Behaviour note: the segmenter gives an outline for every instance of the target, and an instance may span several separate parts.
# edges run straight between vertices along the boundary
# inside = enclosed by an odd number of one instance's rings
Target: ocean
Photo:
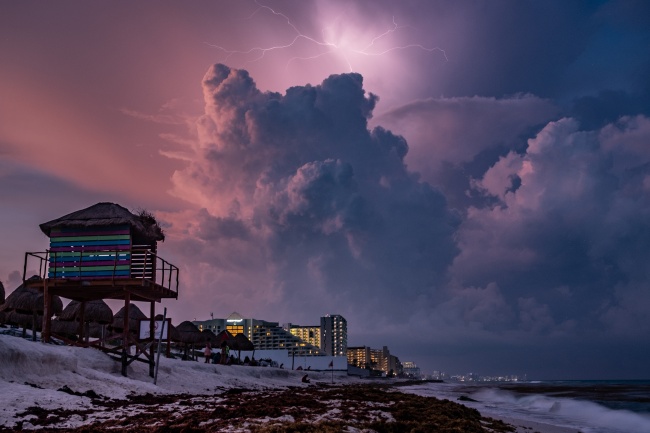
[[[486,383],[437,383],[429,382],[419,385],[400,388],[401,391],[447,399],[461,403],[478,410],[485,416],[515,418],[575,429],[583,433],[650,433],[650,381],[532,381],[528,382]]]

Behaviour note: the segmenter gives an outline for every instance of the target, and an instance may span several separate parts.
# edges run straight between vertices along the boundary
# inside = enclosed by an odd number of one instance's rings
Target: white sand
[[[183,393],[199,395],[212,395],[229,388],[244,388],[254,390],[265,390],[307,385],[301,383],[301,377],[305,372],[266,367],[227,366],[184,361],[160,357],[157,386],[150,377],[148,364],[133,362],[128,369],[128,378],[120,374],[120,364],[96,349],[53,345],[30,341],[13,336],[0,334],[0,399],[0,426],[13,427],[20,421],[28,420],[30,416],[23,417],[17,416],[28,408],[36,405],[44,409],[93,409],[90,398],[56,391],[66,385],[75,392],[83,393],[91,390],[100,395],[114,399],[123,399],[130,394],[174,394]],[[517,427],[517,433],[576,433],[575,430],[561,428],[514,419],[504,419],[504,421]],[[71,428],[120,416],[119,414],[96,413],[83,419],[71,419],[64,425],[58,426]],[[346,375],[334,374],[334,384],[346,384],[368,382]],[[332,376],[327,372],[309,372],[312,382],[331,382]],[[30,428],[29,422],[24,422],[23,428]]]

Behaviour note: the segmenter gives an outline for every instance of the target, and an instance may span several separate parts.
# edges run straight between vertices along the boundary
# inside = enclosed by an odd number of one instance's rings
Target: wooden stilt
[[[82,301],[80,304],[79,315],[79,331],[78,333],[80,342],[84,341],[85,321],[85,306],[86,302]]]
[[[130,298],[130,293],[127,292],[125,295],[125,311],[123,323],[123,340],[122,363],[122,375],[126,377],[127,375],[127,368],[128,364],[127,359],[127,353],[129,346],[129,320]]]
[[[32,314],[33,315],[32,320],[32,341],[36,342],[37,326],[37,311],[33,311]]]
[[[168,323],[165,324],[167,331],[167,336],[166,353],[166,357],[169,358],[171,357],[170,351],[171,335],[170,325],[171,321],[172,320],[168,319],[167,320]]]
[[[150,377],[154,377],[155,370],[154,351],[154,344],[156,340],[155,337],[155,301],[150,301],[150,338],[152,343],[150,347],[149,372]]]
[[[47,279],[43,279],[44,302],[43,315],[42,331],[41,335],[43,343],[50,343],[51,327],[51,296],[48,289]],[[34,334],[36,331],[34,328]]]

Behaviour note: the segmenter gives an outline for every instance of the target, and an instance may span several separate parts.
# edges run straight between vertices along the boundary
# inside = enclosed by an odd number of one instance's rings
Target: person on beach
[[[308,374],[306,374],[302,377],[301,381],[304,383],[310,383],[310,379],[308,378]]]
[[[204,350],[205,362],[206,363],[210,363],[212,353],[211,351],[211,347],[209,342],[207,342]]]

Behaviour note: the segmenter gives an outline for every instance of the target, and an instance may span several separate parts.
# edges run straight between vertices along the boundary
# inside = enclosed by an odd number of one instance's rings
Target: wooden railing
[[[48,250],[44,252],[26,252],[23,273],[23,282],[27,277],[28,262],[33,263],[35,260],[38,264],[38,278],[43,279],[47,278],[53,280],[53,284],[62,279],[77,280],[87,280],[108,279],[113,280],[130,279],[141,280],[143,285],[146,283],[157,284],[178,294],[178,267],[161,258],[147,246],[134,246],[127,249],[101,249],[97,248],[71,252],[64,252]]]

